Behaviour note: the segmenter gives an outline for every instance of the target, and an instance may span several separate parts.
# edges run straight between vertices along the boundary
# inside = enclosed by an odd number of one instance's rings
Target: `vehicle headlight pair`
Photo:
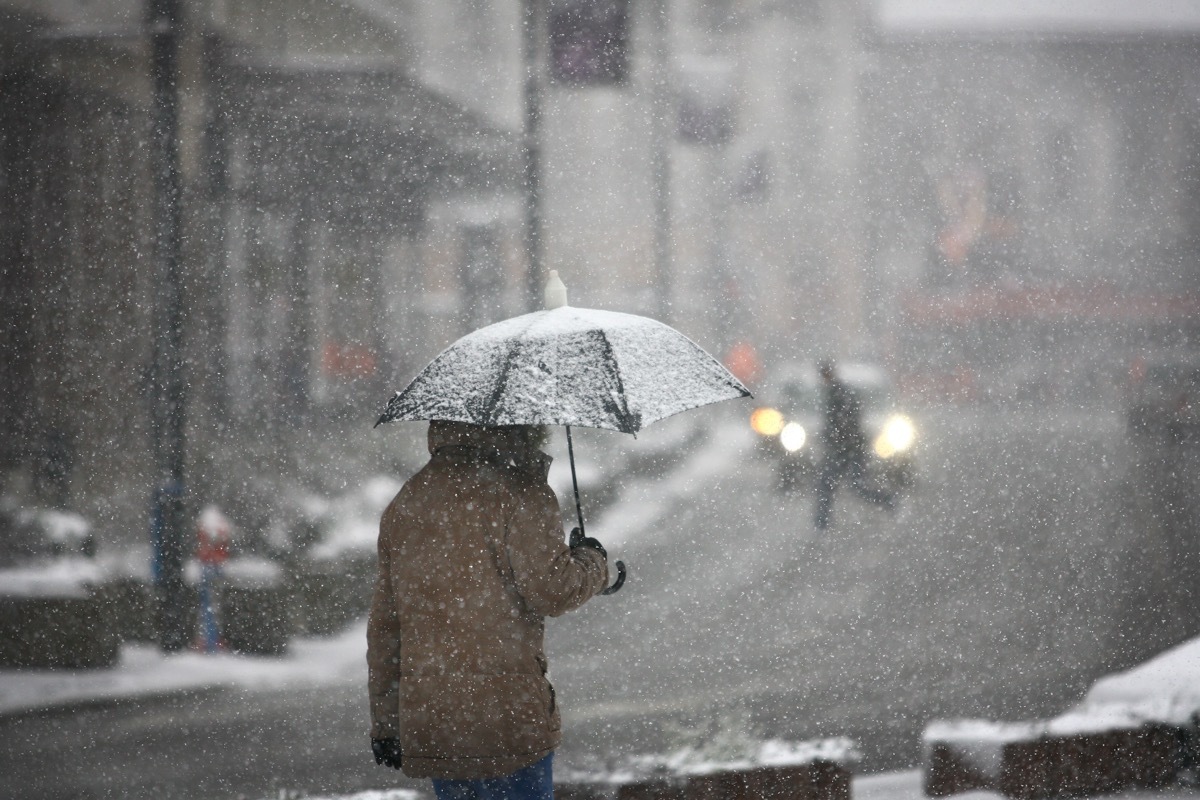
[[[879,457],[886,459],[891,458],[910,449],[914,444],[916,436],[915,426],[910,419],[902,415],[897,414],[890,417],[886,422],[882,430],[873,443],[875,452]]]
[[[753,430],[764,437],[778,437],[782,446],[790,452],[794,452],[804,446],[807,438],[807,434],[803,426],[795,422],[787,422],[781,412],[773,408],[764,407],[755,410],[751,416],[750,423]]]

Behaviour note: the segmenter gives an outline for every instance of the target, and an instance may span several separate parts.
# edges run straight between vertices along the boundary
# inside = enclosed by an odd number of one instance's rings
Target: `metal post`
[[[524,168],[525,242],[527,257],[526,292],[529,311],[541,308],[541,297],[544,280],[543,269],[541,195],[541,161],[540,139],[541,117],[542,41],[545,30],[545,0],[524,0],[523,45],[525,78],[524,99]]]
[[[651,80],[652,132],[652,170],[654,205],[654,278],[658,319],[669,323],[672,315],[673,265],[671,218],[671,167],[670,150],[673,139],[674,103],[671,93],[670,76],[670,52],[668,18],[668,0],[656,0],[651,10],[653,29],[651,45],[654,49]]]
[[[152,528],[156,534],[155,573],[160,612],[159,627],[161,649],[175,652],[188,644],[188,598],[182,570],[190,545],[184,514],[185,405],[183,371],[181,228],[181,189],[178,138],[179,29],[182,19],[181,0],[147,0],[147,18],[154,92],[152,147],[156,204],[155,248],[156,274],[155,335],[152,369],[153,410],[150,423],[159,481],[152,492]]]

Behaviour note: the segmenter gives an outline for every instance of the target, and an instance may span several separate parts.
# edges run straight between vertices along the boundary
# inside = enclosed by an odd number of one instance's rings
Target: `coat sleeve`
[[[517,590],[530,610],[544,616],[558,616],[580,606],[606,586],[608,579],[607,561],[597,550],[585,547],[570,549],[563,540],[558,501],[548,485],[521,486],[517,492],[506,535],[508,555]]]
[[[399,734],[399,711],[400,627],[392,581],[388,536],[390,508],[382,517],[378,542],[378,570],[368,619],[367,640],[368,684],[370,705],[372,738],[397,738]]]

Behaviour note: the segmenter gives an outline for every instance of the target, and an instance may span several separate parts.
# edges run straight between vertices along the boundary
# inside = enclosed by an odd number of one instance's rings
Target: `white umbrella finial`
[[[550,310],[568,305],[567,298],[567,291],[565,285],[559,277],[557,270],[550,270],[548,276],[544,292],[544,302],[546,310]]]

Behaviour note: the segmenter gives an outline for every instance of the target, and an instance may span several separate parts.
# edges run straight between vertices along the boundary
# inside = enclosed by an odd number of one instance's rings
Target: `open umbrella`
[[[426,366],[406,388],[393,396],[376,424],[404,420],[451,420],[490,426],[517,425],[565,425],[580,532],[584,527],[574,463],[571,426],[602,428],[634,434],[649,424],[682,411],[725,400],[750,396],[749,390],[718,361],[674,328],[644,316],[568,306],[558,273],[551,271],[547,291],[547,309],[498,322],[462,337]],[[619,578],[609,592],[617,590],[624,579],[624,564],[617,562]]]

